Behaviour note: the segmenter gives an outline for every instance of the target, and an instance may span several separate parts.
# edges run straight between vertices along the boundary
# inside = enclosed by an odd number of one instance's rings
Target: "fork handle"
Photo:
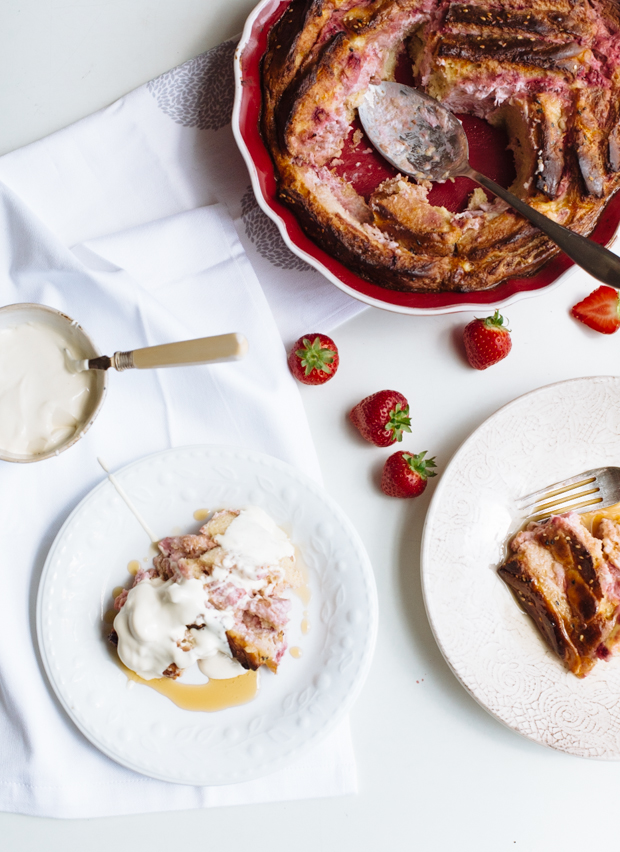
[[[541,213],[489,178],[470,168],[458,173],[475,181],[505,201],[555,242],[573,261],[596,279],[620,290],[620,258],[610,251],[592,240],[575,233]]]

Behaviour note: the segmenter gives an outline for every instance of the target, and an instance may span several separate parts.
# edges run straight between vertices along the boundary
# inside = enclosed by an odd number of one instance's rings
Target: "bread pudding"
[[[620,5],[618,0],[535,0],[527,6],[520,0],[462,3],[433,0],[293,0],[272,29],[262,67],[262,134],[274,162],[280,200],[291,207],[310,239],[364,279],[384,287],[406,291],[473,291],[487,289],[510,277],[532,274],[559,251],[555,244],[503,202],[489,199],[481,189],[472,192],[466,209],[455,212],[429,202],[430,183],[417,182],[391,169],[377,186],[362,185],[342,168],[343,152],[364,147],[361,130],[355,127],[356,111],[370,84],[396,79],[405,64],[414,84],[457,114],[468,114],[506,130],[516,166],[511,190],[542,213],[581,234],[590,235],[611,196],[620,188]]]
[[[301,586],[301,575],[295,564],[293,547],[285,534],[264,511],[255,506],[240,510],[217,511],[197,534],[168,537],[161,540],[151,568],[138,572],[132,588],[121,592],[113,602],[117,611],[112,638],[122,662],[144,679],[179,677],[186,668],[197,662],[202,672],[210,678],[225,679],[264,666],[275,672],[287,646],[285,632],[291,602],[284,595],[287,589]]]
[[[606,659],[618,651],[620,645],[620,525],[609,518],[600,519],[592,535],[576,513],[567,513],[529,526],[514,537],[510,544],[510,554],[499,569],[499,574],[513,591],[546,642],[573,674],[583,678],[600,659]]]

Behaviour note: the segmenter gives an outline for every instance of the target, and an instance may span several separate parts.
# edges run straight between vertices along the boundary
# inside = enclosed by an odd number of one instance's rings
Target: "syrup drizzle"
[[[165,696],[182,709],[200,712],[213,712],[247,703],[254,699],[258,691],[259,681],[258,671],[250,671],[235,678],[220,680],[211,679],[205,684],[187,684],[168,678],[159,678],[151,680],[145,680],[129,669],[118,658],[118,665],[130,681],[146,686]]]
[[[580,515],[580,519],[584,526],[594,535],[601,520],[608,519],[615,522],[620,523],[620,502],[606,508],[582,513]]]

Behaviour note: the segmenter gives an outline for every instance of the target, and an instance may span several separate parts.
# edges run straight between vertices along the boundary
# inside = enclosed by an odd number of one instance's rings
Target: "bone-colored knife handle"
[[[112,359],[113,365],[118,371],[132,368],[145,369],[179,366],[184,366],[232,361],[244,357],[248,349],[247,339],[241,334],[232,333],[221,335],[177,342],[139,349],[128,352],[116,352]]]

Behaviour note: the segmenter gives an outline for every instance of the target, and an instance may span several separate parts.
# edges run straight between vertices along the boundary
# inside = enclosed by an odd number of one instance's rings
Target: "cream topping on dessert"
[[[206,600],[203,584],[199,580],[191,579],[181,583],[153,578],[142,581],[131,590],[122,609],[115,619],[114,626],[119,638],[118,647],[119,656],[123,662],[145,680],[160,677],[165,669],[173,662],[181,668],[196,662],[201,653],[213,653],[218,649],[220,642],[216,625],[216,631],[194,631],[205,633],[204,641],[189,651],[184,651],[180,644],[185,636],[187,625],[202,621]]]
[[[294,549],[287,536],[263,510],[257,507],[249,507],[236,513],[216,513],[213,523],[223,516],[228,516],[226,530],[211,537],[208,523],[198,535],[162,540],[160,546],[161,556],[155,558],[155,568],[139,573],[133,588],[118,595],[114,604],[120,611],[113,622],[118,639],[118,655],[125,665],[145,680],[176,675],[198,661],[201,672],[212,679],[232,678],[257,665],[243,665],[233,655],[231,639],[251,641],[256,633],[261,635],[275,625],[281,630],[286,622],[289,603],[277,595],[288,586],[281,560],[294,560]],[[286,646],[280,638],[280,657]],[[213,554],[212,560],[200,560],[207,554]]]
[[[257,569],[264,565],[277,565],[282,558],[294,558],[294,549],[285,532],[279,528],[266,512],[259,507],[251,506],[242,511],[223,534],[215,535],[215,540],[234,557],[237,570],[245,578],[250,581],[257,581]]]
[[[225,680],[234,678],[247,672],[239,663],[228,655],[219,650],[214,654],[198,660],[198,667],[204,676],[210,679],[217,680]]]
[[[92,396],[94,377],[91,372],[71,373],[66,366],[65,349],[74,357],[80,355],[71,351],[72,345],[60,332],[42,323],[28,322],[0,330],[0,447],[7,452],[26,455],[34,455],[49,451],[64,444],[86,420]]]

